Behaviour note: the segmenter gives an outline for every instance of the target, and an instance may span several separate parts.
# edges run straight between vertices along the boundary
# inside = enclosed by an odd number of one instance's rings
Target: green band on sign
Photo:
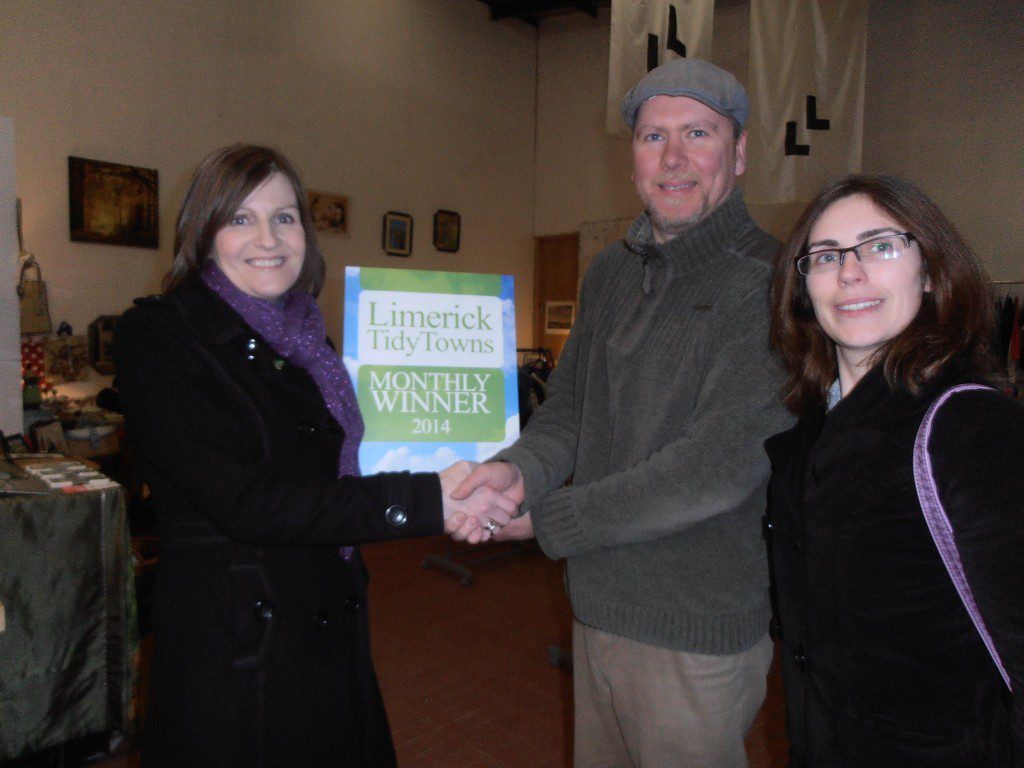
[[[502,369],[380,366],[364,365],[358,369],[358,398],[366,429],[365,439],[369,441],[481,442],[499,442],[505,438],[505,386]]]
[[[501,296],[501,275],[442,272],[433,272],[418,270],[406,270],[382,269],[362,267],[359,274],[361,289],[369,290],[403,291],[425,293]]]

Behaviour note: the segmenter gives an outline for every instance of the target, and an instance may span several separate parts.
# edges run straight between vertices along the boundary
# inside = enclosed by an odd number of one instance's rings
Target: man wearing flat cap
[[[632,130],[633,180],[645,208],[624,239],[605,248],[589,268],[580,293],[580,311],[548,386],[548,396],[517,442],[474,471],[459,493],[487,484],[522,502],[523,515],[496,533],[496,539],[535,536],[548,557],[567,559],[566,581],[574,612],[575,764],[578,768],[745,767],[744,738],[763,699],[770,658],[768,573],[761,529],[768,469],[761,441],[790,424],[778,396],[779,378],[769,353],[767,299],[770,260],[779,244],[752,221],[735,180],[745,169],[747,94],[734,76],[706,62],[679,58],[650,71],[625,98],[621,112]]]

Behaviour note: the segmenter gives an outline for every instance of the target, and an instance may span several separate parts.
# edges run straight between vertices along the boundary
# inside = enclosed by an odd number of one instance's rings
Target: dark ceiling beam
[[[522,18],[565,8],[573,4],[562,1],[554,0],[487,0],[490,7],[492,20],[496,20],[513,17]]]
[[[596,18],[598,7],[610,5],[610,0],[591,0],[586,2],[559,0],[480,0],[489,7],[491,20],[500,20],[508,18],[516,18],[537,27],[543,18],[556,15],[577,12],[581,12]]]

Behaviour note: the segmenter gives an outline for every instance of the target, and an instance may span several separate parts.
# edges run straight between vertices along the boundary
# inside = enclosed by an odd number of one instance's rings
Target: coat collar
[[[797,424],[788,430],[769,437],[764,444],[774,467],[790,461],[798,447],[802,446],[808,450],[823,430],[830,431],[859,423],[870,422],[882,424],[893,424],[906,419],[920,419],[921,413],[936,397],[953,385],[978,379],[965,375],[962,366],[954,364],[923,385],[921,394],[915,395],[900,387],[893,389],[886,380],[881,365],[877,365],[867,372],[850,393],[843,397],[827,415],[822,404],[800,415]]]
[[[201,341],[214,344],[224,344],[237,337],[255,333],[233,309],[203,284],[199,283],[182,288],[166,295],[167,300],[175,304],[187,329]]]
[[[868,429],[895,435],[903,433],[913,436],[929,404],[950,386],[972,379],[964,375],[962,366],[955,365],[946,369],[923,386],[920,394],[916,396],[902,388],[891,389],[879,364],[870,370],[846,396],[826,415],[823,403],[801,414],[796,425],[767,439],[763,445],[770,460],[773,474],[772,485],[783,497],[773,501],[771,515],[785,515],[795,532],[802,532],[804,490],[808,481],[808,472],[812,472],[813,458],[823,445],[842,446],[845,440],[836,434],[852,426],[866,425]]]
[[[202,344],[226,348],[225,355],[245,357],[257,376],[270,386],[283,389],[294,395],[323,405],[323,398],[309,373],[300,367],[286,363],[265,339],[247,324],[241,316],[204,284],[186,286],[163,297],[175,306],[185,328]]]
[[[827,425],[837,427],[868,421],[879,423],[897,422],[906,419],[920,419],[921,412],[944,391],[954,385],[975,379],[966,374],[964,367],[956,362],[942,370],[935,376],[921,386],[920,393],[915,395],[901,386],[892,387],[886,379],[881,365],[877,365],[867,372],[850,393],[844,396],[826,417]]]

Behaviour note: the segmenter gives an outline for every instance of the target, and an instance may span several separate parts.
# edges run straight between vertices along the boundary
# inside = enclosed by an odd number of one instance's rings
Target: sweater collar
[[[722,252],[734,249],[737,242],[743,234],[757,227],[747,209],[741,192],[738,188],[704,219],[685,232],[662,244],[655,243],[650,216],[645,212],[634,222],[624,240],[626,247],[641,257],[644,268],[644,293],[651,293],[656,273],[664,273],[657,281],[661,282],[673,276],[699,273],[719,264]]]

